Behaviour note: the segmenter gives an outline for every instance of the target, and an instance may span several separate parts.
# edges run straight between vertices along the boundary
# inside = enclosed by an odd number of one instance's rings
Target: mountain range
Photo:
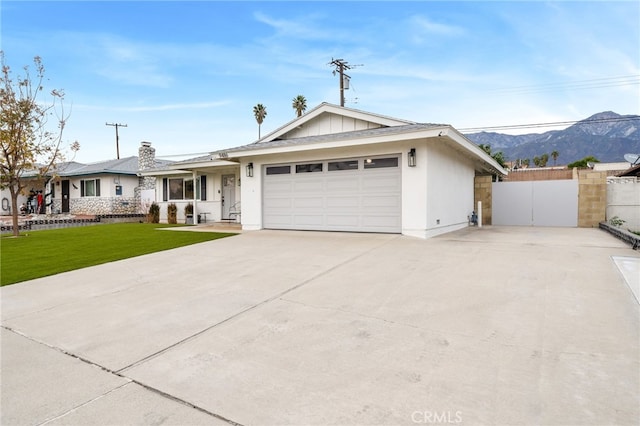
[[[490,145],[492,152],[502,151],[506,160],[510,161],[518,159],[531,159],[555,151],[559,153],[557,164],[568,164],[592,155],[602,162],[625,162],[623,156],[627,153],[640,154],[640,115],[622,115],[609,111],[598,113],[578,122],[563,130],[557,130],[540,133],[513,135],[491,132],[472,133],[464,135],[476,144]],[[553,165],[551,159],[548,165]]]

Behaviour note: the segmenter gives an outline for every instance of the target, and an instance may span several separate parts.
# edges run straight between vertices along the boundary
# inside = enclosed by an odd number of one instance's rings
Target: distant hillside
[[[559,154],[557,164],[567,164],[581,159],[592,154],[602,162],[622,162],[624,153],[640,153],[640,115],[620,115],[609,111],[596,114],[573,125],[564,130],[546,132],[541,134],[511,135],[487,132],[476,133],[465,135],[476,144],[490,145],[493,151],[502,151],[507,160],[533,158],[556,150]],[[553,164],[550,159],[549,165]]]

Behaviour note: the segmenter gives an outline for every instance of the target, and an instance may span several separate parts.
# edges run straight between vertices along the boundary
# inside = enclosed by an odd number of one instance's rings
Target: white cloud
[[[429,39],[430,36],[435,36],[456,37],[465,34],[465,29],[456,25],[452,25],[433,21],[433,20],[421,15],[415,15],[410,20],[410,24],[413,31],[412,38],[414,42],[421,43]]]
[[[325,28],[318,28],[316,23],[321,17],[318,15],[302,17],[295,20],[271,17],[264,13],[260,12],[254,12],[254,18],[259,22],[267,25],[275,30],[277,36],[284,37],[308,40],[328,40],[336,37],[336,33]]]

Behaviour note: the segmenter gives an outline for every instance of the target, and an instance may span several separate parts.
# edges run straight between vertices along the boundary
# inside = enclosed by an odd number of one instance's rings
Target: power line
[[[530,85],[502,88],[494,88],[486,91],[502,94],[513,94],[530,93],[550,91],[555,91],[561,89],[591,89],[609,87],[616,87],[634,85],[640,84],[640,75],[628,75],[626,76],[610,77],[584,80],[580,80],[564,82]]]
[[[636,116],[632,117],[617,117],[611,118],[591,119],[572,121],[553,122],[511,125],[476,127],[462,128],[458,130],[464,133],[468,133],[480,131],[495,130],[522,129],[546,127],[559,127],[577,124],[589,124],[611,122],[622,122],[627,121],[640,120],[640,116]]]

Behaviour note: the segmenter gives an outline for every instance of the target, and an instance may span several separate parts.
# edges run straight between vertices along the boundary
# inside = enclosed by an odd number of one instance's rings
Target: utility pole
[[[339,73],[340,93],[340,106],[344,108],[344,78],[351,78],[343,72],[346,70],[351,69],[347,62],[342,59],[334,59],[328,64],[335,66],[333,73],[334,76],[337,72]]]
[[[105,125],[110,126],[114,126],[116,131],[116,143],[117,155],[117,159],[120,159],[119,150],[119,139],[118,128],[121,127],[127,127],[127,124],[111,123],[105,123]]]
[[[340,106],[344,107],[345,100],[344,95],[344,90],[349,90],[349,82],[351,77],[343,72],[358,66],[363,66],[361,65],[349,65],[348,62],[341,59],[334,59],[328,64],[335,66],[333,73],[334,76],[337,72],[340,77]]]

